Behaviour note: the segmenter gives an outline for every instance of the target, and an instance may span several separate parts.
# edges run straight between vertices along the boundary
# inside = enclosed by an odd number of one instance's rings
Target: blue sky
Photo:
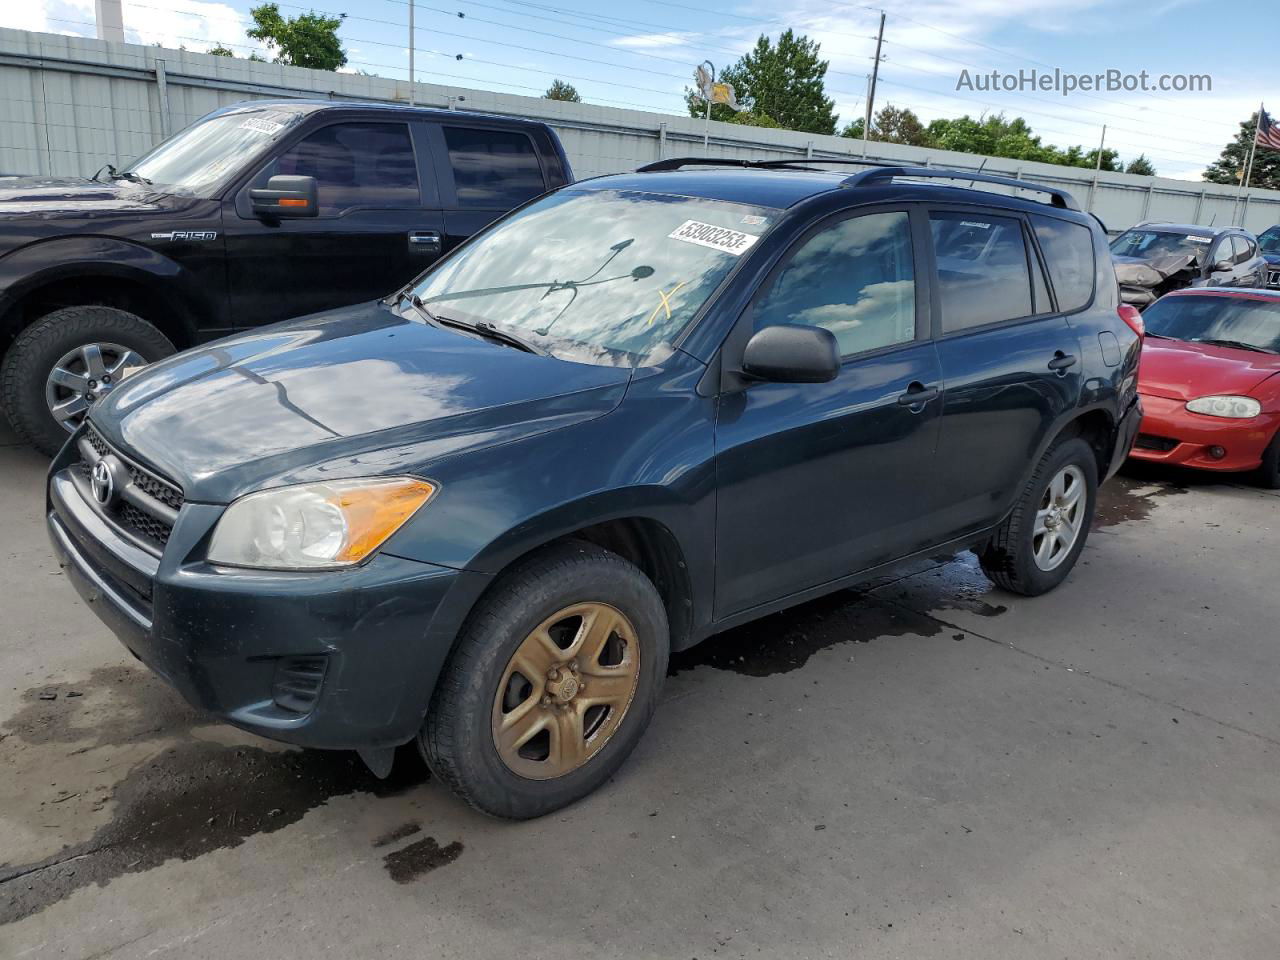
[[[997,112],[1023,116],[1047,143],[1096,147],[1103,123],[1108,125],[1107,143],[1127,159],[1145,151],[1162,175],[1195,179],[1260,101],[1270,99],[1280,112],[1280,78],[1271,30],[1238,30],[1238,24],[1266,24],[1275,5],[1254,0],[1225,5],[1204,0],[986,0],[960,5],[944,0],[916,0],[875,7],[845,0],[792,0],[784,10],[764,0],[710,0],[704,5],[661,0],[415,0],[417,78],[422,81],[538,95],[558,76],[574,84],[587,102],[683,114],[682,90],[694,65],[705,58],[722,67],[750,47],[760,33],[773,35],[790,26],[819,40],[831,64],[827,84],[844,122],[861,115],[880,9],[888,15],[877,103],[910,107],[923,118]],[[246,56],[258,46],[246,37],[249,0],[123,0],[128,39],[201,51],[219,42]],[[956,90],[959,71],[1008,73],[1047,67],[1082,74],[1115,69],[1153,74],[1209,74],[1213,91],[1194,93],[983,93]],[[314,5],[278,4],[289,17],[310,10],[348,14],[340,34],[352,68],[401,79],[408,76],[408,0],[321,0]],[[94,0],[27,0],[0,5],[0,26],[92,36]]]

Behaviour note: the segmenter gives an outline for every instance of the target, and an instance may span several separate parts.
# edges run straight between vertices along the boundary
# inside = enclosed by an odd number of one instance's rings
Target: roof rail
[[[1081,210],[1072,195],[1064,190],[1039,185],[1025,181],[976,171],[942,168],[911,166],[885,166],[881,162],[862,159],[817,157],[774,160],[759,160],[735,158],[677,157],[660,160],[638,167],[636,172],[646,173],[672,171],[691,166],[712,166],[754,169],[775,169],[786,168],[821,171],[813,164],[831,164],[869,166],[873,168],[852,175],[842,182],[847,186],[856,186],[892,180],[899,177],[945,179],[995,184],[1049,195],[1052,206],[1077,211]]]
[[[1072,195],[1064,190],[1032,184],[1022,180],[974,171],[926,167],[878,167],[852,176],[843,181],[846,186],[860,186],[883,181],[890,181],[900,177],[945,179],[989,183],[1050,195],[1050,205],[1079,212],[1080,208]]]

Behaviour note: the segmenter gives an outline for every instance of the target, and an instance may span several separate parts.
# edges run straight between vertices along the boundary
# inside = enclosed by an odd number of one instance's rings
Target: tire
[[[76,306],[56,310],[37,320],[20,333],[8,350],[0,367],[0,403],[18,437],[51,457],[64,445],[71,431],[51,413],[46,391],[47,383],[59,361],[83,347],[100,344],[118,348],[107,353],[108,360],[122,356],[125,349],[148,364],[174,353],[175,347],[159,330],[136,315],[117,308],[102,306]],[[58,388],[60,394],[73,395],[75,390]]]
[[[1044,454],[1010,514],[978,555],[982,569],[991,580],[1005,590],[1027,596],[1037,596],[1055,588],[1068,576],[1084,547],[1092,522],[1097,499],[1098,465],[1095,453],[1085,440],[1074,437],[1058,441]],[[1078,490],[1076,505],[1063,519],[1069,521],[1066,528],[1060,523],[1054,528],[1055,514],[1048,517],[1048,528],[1043,535],[1036,533],[1038,515],[1049,499],[1051,483],[1064,478],[1066,491]],[[1062,529],[1075,530],[1074,537],[1067,546]],[[1037,547],[1049,547],[1038,559]],[[1049,538],[1057,536],[1056,546]]]
[[[1258,485],[1266,489],[1280,489],[1280,432],[1277,432],[1264,452],[1261,465],[1257,474]]]
[[[527,819],[551,813],[593,792],[616,772],[641,738],[653,714],[666,672],[669,652],[669,627],[663,603],[653,584],[631,562],[588,542],[572,541],[539,551],[503,574],[468,617],[442,674],[418,740],[431,771],[474,808],[498,818]],[[582,682],[582,688],[565,704],[559,700],[567,691],[546,677],[524,678],[512,657],[529,652],[536,636],[556,635],[568,650],[586,649],[597,611],[603,611],[601,623],[618,623],[593,662],[585,653],[572,662],[574,681],[567,671],[557,671],[558,684]],[[577,748],[587,757],[577,767],[556,773],[560,717],[581,716],[584,729],[597,732],[576,738]],[[500,725],[517,716],[548,725],[518,749],[533,751],[526,759],[508,744],[505,752],[498,746]],[[590,704],[607,690],[620,691],[626,683],[631,691],[606,708]],[[590,608],[591,614],[551,622],[569,610]],[[619,666],[606,666],[608,648],[618,649]],[[544,735],[546,758],[539,754]],[[634,679],[621,679],[627,670]]]

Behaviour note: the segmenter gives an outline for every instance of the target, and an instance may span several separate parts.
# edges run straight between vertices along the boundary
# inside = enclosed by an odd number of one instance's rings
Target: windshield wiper
[[[478,321],[473,323],[435,314],[426,305],[418,295],[402,292],[397,298],[397,303],[407,299],[420,313],[429,322],[438,327],[449,327],[478,334],[485,338],[506,344],[526,352],[542,356],[550,355],[548,350],[504,328],[499,327],[487,321]]]
[[[99,179],[104,170],[112,181],[124,180],[144,185],[151,185],[153,181],[141,175],[131,171],[118,171],[112,164],[108,163],[102,166],[93,176],[91,179],[101,182]]]
[[[1277,351],[1252,344],[1236,340],[1209,338],[1202,338],[1193,342],[1236,348],[1266,354],[1276,354]]]

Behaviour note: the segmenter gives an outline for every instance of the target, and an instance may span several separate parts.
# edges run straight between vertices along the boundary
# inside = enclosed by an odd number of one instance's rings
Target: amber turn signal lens
[[[358,563],[374,551],[430,498],[435,491],[435,486],[427,481],[404,479],[397,483],[352,488],[330,498],[330,502],[339,509],[345,518],[350,535],[348,541],[333,560],[339,563]]]
[[[283,197],[278,200],[278,205],[284,207],[304,207],[308,206],[308,201],[303,198],[295,198]]]

